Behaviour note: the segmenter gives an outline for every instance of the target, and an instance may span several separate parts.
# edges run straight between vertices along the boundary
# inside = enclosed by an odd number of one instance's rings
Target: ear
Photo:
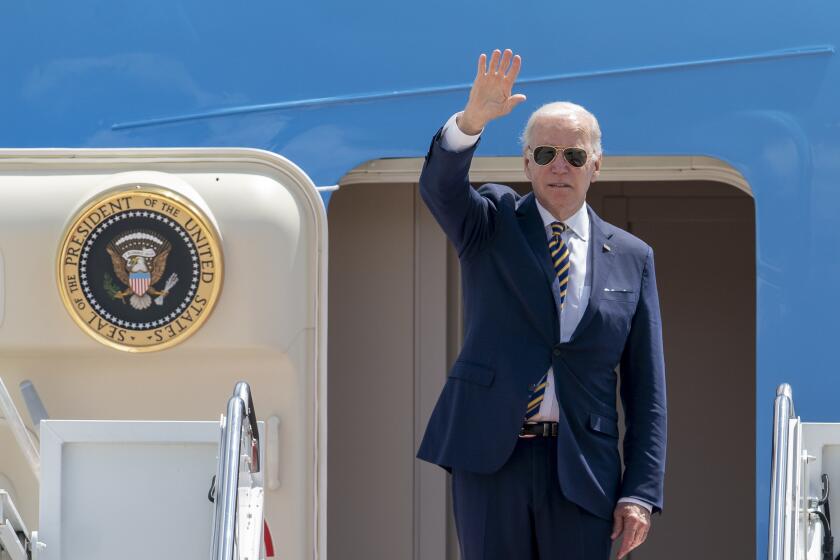
[[[595,182],[598,178],[600,174],[600,169],[603,155],[601,155],[597,159],[593,161],[593,171],[590,183]]]
[[[523,153],[523,158],[524,172],[529,181],[532,180],[530,168],[529,163],[529,158],[527,154],[527,152]]]

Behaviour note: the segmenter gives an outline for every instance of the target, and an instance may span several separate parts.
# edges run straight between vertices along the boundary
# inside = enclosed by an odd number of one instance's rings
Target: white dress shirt
[[[579,323],[588,305],[591,288],[591,279],[587,277],[588,267],[590,220],[585,204],[577,212],[564,222],[568,229],[560,234],[570,253],[570,267],[566,298],[561,309],[559,303],[560,293],[559,280],[555,277],[551,286],[558,314],[560,330],[560,343],[568,342]],[[547,385],[539,411],[531,420],[556,422],[559,418],[559,409],[556,399],[553,370],[549,368],[547,378]],[[551,224],[557,220],[536,200],[538,210],[543,221],[547,244],[552,235]]]
[[[591,291],[591,269],[589,258],[590,219],[585,203],[572,216],[563,222],[568,227],[561,236],[570,253],[570,269],[569,282],[565,301],[561,310],[559,303],[559,281],[555,277],[552,287],[560,325],[560,343],[568,342],[587,308]],[[455,113],[444,125],[441,136],[441,147],[452,152],[459,152],[471,148],[478,140],[482,131],[475,135],[467,135],[457,126],[456,119],[460,113]],[[547,375],[547,385],[539,411],[531,420],[536,421],[556,421],[560,418],[554,383],[553,369],[549,368]],[[536,200],[536,204],[544,225],[547,243],[552,235],[551,224],[558,220]],[[642,506],[650,512],[653,508],[648,502],[632,497],[623,497],[618,502],[631,502]]]

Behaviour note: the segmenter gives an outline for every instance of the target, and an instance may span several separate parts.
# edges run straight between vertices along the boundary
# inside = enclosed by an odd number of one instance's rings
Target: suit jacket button
[[[553,351],[553,355],[556,356],[560,356],[561,354],[561,350],[557,348],[556,347]]]

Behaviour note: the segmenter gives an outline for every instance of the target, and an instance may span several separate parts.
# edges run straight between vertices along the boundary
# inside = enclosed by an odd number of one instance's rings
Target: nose
[[[566,160],[562,153],[558,153],[550,165],[552,171],[556,173],[568,171],[570,164]]]

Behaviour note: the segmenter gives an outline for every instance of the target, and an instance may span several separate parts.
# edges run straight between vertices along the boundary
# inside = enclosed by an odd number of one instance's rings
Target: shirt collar
[[[578,211],[569,218],[563,222],[571,232],[583,241],[587,241],[590,229],[590,221],[585,202]],[[553,222],[558,221],[547,209],[545,209],[535,197],[535,201],[540,215],[547,230]]]

